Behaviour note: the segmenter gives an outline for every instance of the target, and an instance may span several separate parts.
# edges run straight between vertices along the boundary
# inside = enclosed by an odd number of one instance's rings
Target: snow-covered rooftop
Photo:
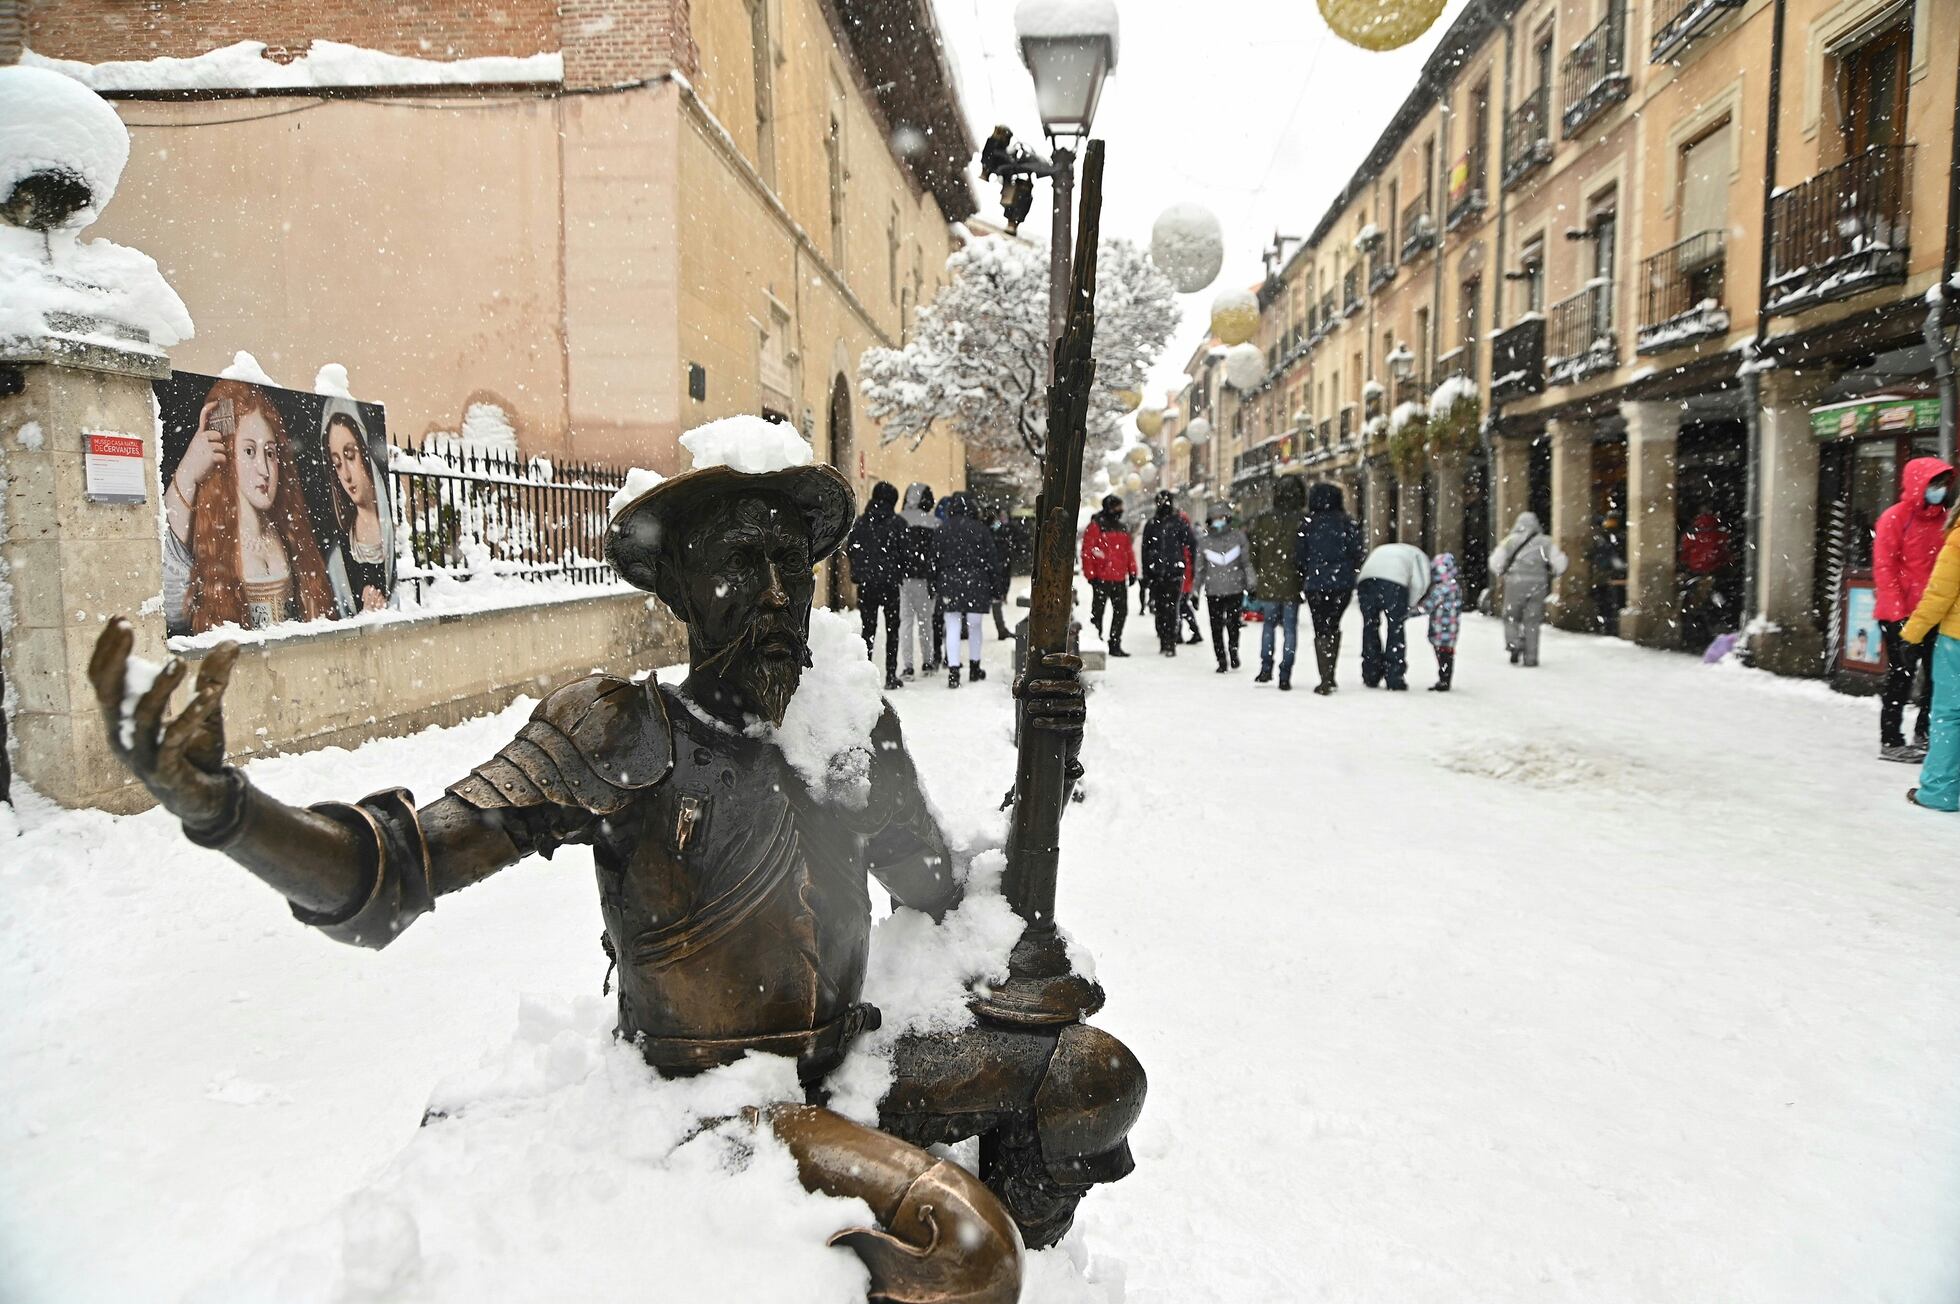
[[[24,49],[20,61],[27,67],[61,73],[99,92],[178,90],[290,89],[401,86],[558,83],[563,81],[563,59],[558,52],[445,60],[404,56],[317,38],[303,55],[284,64],[265,57],[266,44],[258,41],[242,41],[194,56],[91,63],[47,57]]]

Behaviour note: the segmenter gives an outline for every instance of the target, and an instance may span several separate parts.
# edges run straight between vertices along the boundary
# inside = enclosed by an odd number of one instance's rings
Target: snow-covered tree
[[[901,349],[869,349],[860,360],[859,381],[871,416],[881,423],[885,443],[907,440],[915,447],[938,420],[971,449],[1028,484],[1038,480],[1046,432],[1048,255],[1045,249],[1003,236],[971,241],[947,261],[949,279],[932,302],[919,310],[913,339]],[[1172,286],[1140,247],[1113,238],[1100,245],[1097,270],[1096,383],[1087,421],[1090,446],[1115,447],[1125,407],[1117,392],[1142,389],[1148,368],[1162,351],[1179,319]]]

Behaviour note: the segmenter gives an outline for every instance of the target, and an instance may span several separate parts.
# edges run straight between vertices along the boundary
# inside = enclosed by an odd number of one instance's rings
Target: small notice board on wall
[[[122,434],[86,433],[84,450],[85,468],[85,495],[88,501],[117,504],[140,504],[147,500],[144,472],[143,442],[140,437]]]

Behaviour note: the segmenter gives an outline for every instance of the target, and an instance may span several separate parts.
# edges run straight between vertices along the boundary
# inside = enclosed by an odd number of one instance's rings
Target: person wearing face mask
[[[1173,493],[1163,489],[1156,496],[1155,513],[1143,528],[1141,543],[1141,556],[1143,580],[1148,589],[1162,656],[1175,657],[1178,638],[1178,622],[1189,557],[1195,544],[1190,526],[1175,509]]]
[[[1257,584],[1246,533],[1233,524],[1230,506],[1215,503],[1208,517],[1208,532],[1195,549],[1195,587],[1204,594],[1208,606],[1211,640],[1217,660],[1217,673],[1240,668],[1240,627],[1245,594]]]
[[[1900,499],[1876,521],[1873,542],[1874,615],[1881,628],[1887,671],[1882,690],[1880,760],[1918,764],[1927,754],[1935,662],[1928,650],[1903,639],[1902,630],[1923,595],[1943,543],[1945,514],[1951,503],[1955,468],[1934,456],[1911,459],[1902,470]],[[1909,744],[1902,730],[1906,707],[1913,696],[1915,680],[1923,665],[1926,681],[1920,691],[1914,738]]]

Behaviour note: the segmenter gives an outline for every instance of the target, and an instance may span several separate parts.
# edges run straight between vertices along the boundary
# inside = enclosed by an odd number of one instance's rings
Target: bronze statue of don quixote
[[[866,1200],[878,1223],[836,1235],[867,1264],[874,1301],[996,1301],[1019,1298],[1022,1247],[1048,1247],[1064,1236],[1085,1193],[1133,1168],[1126,1138],[1142,1107],[1146,1075],[1126,1046],[1083,1021],[1103,1003],[1099,987],[1072,972],[1053,914],[1061,822],[1075,778],[1085,711],[1079,659],[1068,652],[1077,503],[1091,382],[1102,147],[1088,148],[1065,331],[1054,347],[1026,669],[1015,689],[1021,729],[1003,892],[1025,923],[1005,980],[974,996],[972,1027],[897,1040],[894,1078],[872,1130],[823,1107],[825,1079],[879,1012],[861,1000],[871,926],[867,872],[903,904],[942,918],[964,892],[888,705],[873,730],[870,797],[860,810],[820,799],[768,741],[745,732],[756,718],[780,723],[805,666],[815,567],[842,543],[856,510],[845,476],[821,463],[752,474],[721,465],[679,474],[642,494],[615,515],[606,552],[626,581],[653,593],[688,627],[690,672],[676,688],[595,675],[554,690],[508,744],[425,806],[401,788],[301,809],[271,799],[226,763],[221,702],[238,647],[228,643],[205,656],[186,709],[167,715],[188,667],[173,659],[123,717],[132,626],[118,618],[101,635],[90,672],[114,749],[194,842],[223,852],[285,896],[296,918],[345,943],[382,948],[445,895],[569,843],[593,848],[608,951],[618,963],[618,1029],[662,1076],[687,1076],[759,1052],[795,1057],[809,1102],[755,1112],[793,1152],[806,1188]],[[978,1136],[979,1175],[924,1148]]]

